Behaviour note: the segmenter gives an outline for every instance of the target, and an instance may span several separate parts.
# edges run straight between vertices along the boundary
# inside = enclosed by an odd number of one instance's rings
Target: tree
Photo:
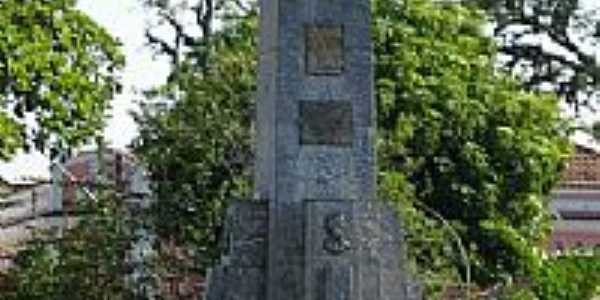
[[[249,127],[252,119],[255,63],[253,56],[245,54],[253,53],[255,44],[254,35],[256,8],[254,2],[201,0],[178,2],[143,0],[148,9],[158,20],[146,30],[145,36],[149,45],[160,55],[168,57],[171,63],[172,71],[165,86],[149,91],[143,112],[135,116],[140,126],[140,136],[134,144],[134,151],[145,163],[152,176],[155,194],[158,199],[151,211],[154,229],[162,242],[158,244],[159,262],[156,272],[176,274],[202,274],[205,268],[211,266],[220,251],[218,247],[223,215],[227,200],[249,198],[249,163],[252,159]],[[154,30],[167,28],[174,32],[170,38],[164,38],[154,34]],[[213,30],[213,23],[226,20],[219,31]],[[189,254],[183,259],[174,257],[173,253],[179,251]]]
[[[487,11],[491,18],[494,35],[499,43],[499,52],[507,57],[503,62],[504,67],[521,75],[527,87],[531,89],[552,89],[577,109],[581,105],[594,107],[598,98],[598,89],[600,82],[600,65],[596,58],[595,50],[600,42],[600,15],[597,7],[590,2],[575,0],[508,0],[504,1],[488,0],[467,0],[462,3],[473,3]]]
[[[558,99],[550,93],[526,92],[515,80],[494,70],[496,51],[492,40],[482,35],[483,14],[461,6],[435,4],[424,0],[406,1],[376,0],[373,7],[377,97],[379,130],[378,143],[380,179],[380,196],[398,205],[408,227],[411,256],[426,278],[456,279],[464,276],[465,270],[446,234],[436,228],[438,223],[425,207],[449,220],[468,247],[475,281],[483,286],[488,286],[539,267],[543,239],[548,230],[547,195],[555,182],[570,148],[566,138],[568,123],[559,118]],[[252,115],[256,65],[254,13],[244,18],[223,20],[224,29],[211,37],[214,51],[208,57],[207,69],[194,69],[194,57],[182,61],[177,79],[157,94],[175,99],[157,113],[137,116],[142,128],[137,153],[146,163],[157,181],[158,201],[166,204],[161,212],[173,216],[187,216],[191,210],[196,218],[159,216],[171,224],[190,229],[187,236],[201,236],[195,246],[208,257],[214,257],[219,217],[228,201],[248,194],[248,177],[251,167]],[[163,192],[161,182],[172,188]]]
[[[520,286],[516,285],[511,286],[501,291],[500,299],[513,300],[567,300],[592,299],[600,294],[600,258],[598,254],[588,255],[567,254],[562,256],[552,257],[544,260],[543,265],[536,273],[532,274],[528,283]]]
[[[10,158],[19,149],[35,148],[44,151],[51,146],[61,148],[78,145],[91,136],[96,135],[103,126],[104,114],[111,98],[120,88],[117,76],[118,70],[124,65],[124,58],[119,49],[119,43],[102,28],[87,16],[75,8],[75,0],[58,0],[54,1],[36,0],[1,0],[0,5],[0,108],[0,158],[5,160]]]
[[[158,54],[167,56],[170,60],[173,71],[168,81],[176,80],[178,69],[181,65],[182,57],[190,63],[193,59],[194,68],[205,71],[210,67],[209,59],[214,50],[212,39],[214,33],[215,21],[242,18],[250,14],[254,14],[256,9],[254,1],[247,2],[238,0],[194,0],[188,1],[140,0],[148,9],[150,15],[155,16],[154,23],[146,29],[145,37],[148,43]],[[166,30],[170,30],[174,34],[169,38],[163,38],[159,35],[154,33],[155,30]]]
[[[162,89],[151,94],[174,102],[165,104],[171,108],[165,111],[148,108],[144,114],[136,116],[140,126],[140,135],[133,149],[146,165],[151,175],[156,197],[155,215],[157,234],[165,239],[173,239],[180,245],[194,250],[201,266],[210,266],[218,253],[218,230],[226,203],[231,200],[249,198],[249,184],[251,171],[248,167],[252,160],[251,133],[249,129],[252,123],[253,99],[256,63],[254,55],[256,14],[227,26],[214,37],[213,47],[219,55],[210,56],[210,71],[184,63],[180,68],[177,80]]]
[[[482,15],[460,6],[439,6],[426,1],[414,1],[404,4],[393,1],[380,0],[375,3],[376,26],[377,92],[379,111],[379,153],[381,180],[389,198],[401,202],[405,208],[419,202],[439,213],[457,229],[469,250],[474,279],[483,286],[491,285],[517,274],[526,274],[539,266],[539,255],[544,238],[549,231],[548,194],[559,177],[561,168],[570,149],[566,136],[568,127],[559,114],[558,101],[552,94],[527,92],[508,76],[494,71],[494,43],[479,33],[483,25]],[[435,260],[420,252],[416,257],[426,262]],[[428,252],[430,247],[414,247]],[[397,191],[410,191],[399,196]]]
[[[535,277],[532,288],[540,300],[556,300],[563,299],[567,300],[586,299],[591,299],[600,292],[600,259],[597,255],[593,256],[583,256],[567,255],[569,256],[559,257],[545,261],[544,266]]]

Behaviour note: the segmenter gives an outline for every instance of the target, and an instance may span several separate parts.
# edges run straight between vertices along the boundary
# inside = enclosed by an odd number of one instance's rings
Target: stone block
[[[306,254],[308,263],[317,259],[345,256],[351,258],[354,252],[355,246],[355,236],[353,220],[352,202],[344,200],[305,200],[305,228]]]
[[[397,221],[394,211],[382,203],[361,202],[357,204],[358,208],[360,212],[356,218],[357,244],[363,258],[385,262],[382,266],[382,268],[394,269],[400,266],[400,258],[403,254],[402,249],[403,230]]]
[[[359,276],[359,285],[361,286],[360,295],[360,300],[382,300],[382,291],[381,287],[382,283],[381,272],[381,266],[379,261],[366,261],[362,263],[362,264]]]
[[[351,264],[339,263],[328,263],[314,271],[315,277],[311,279],[314,281],[314,290],[309,291],[315,294],[313,299],[320,300],[352,300],[353,288],[352,280],[353,274],[353,268]]]
[[[208,290],[205,299],[208,300],[264,300],[265,292],[265,286],[264,269],[252,268],[245,268],[225,266],[219,266],[210,273]]]
[[[270,255],[268,257],[269,278],[267,295],[267,299],[304,299],[304,255],[305,243],[303,233],[303,223],[304,223],[302,207],[301,203],[279,201],[270,203],[269,218],[269,241],[268,246]]]
[[[213,268],[209,270],[207,280],[208,284],[206,293],[204,299],[207,300],[219,300],[224,299],[224,294],[229,285],[228,279],[225,275],[225,267],[221,265],[218,265]]]
[[[422,300],[423,298],[423,287],[420,283],[415,281],[411,280],[407,281],[405,285],[406,295],[406,300]]]
[[[327,146],[305,146],[301,148],[298,159],[302,165],[296,170],[301,182],[298,186],[297,192],[301,194],[304,199],[339,199],[352,200],[357,199],[356,188],[354,182],[352,149],[347,147]]]
[[[401,258],[404,254],[401,242],[403,237],[402,231],[393,211],[386,204],[368,201],[328,200],[305,200],[305,240],[306,244],[305,275],[305,290],[310,292],[306,300],[405,300],[406,288],[405,270]]]
[[[266,247],[266,241],[268,229],[268,208],[266,202],[255,202],[245,201],[232,204],[226,222],[226,230],[228,246],[228,254],[231,264],[235,266],[246,267],[262,267],[265,265]]]

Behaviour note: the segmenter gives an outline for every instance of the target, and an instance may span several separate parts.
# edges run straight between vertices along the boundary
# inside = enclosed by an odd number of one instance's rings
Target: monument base
[[[219,265],[210,272],[206,300],[293,300],[288,297],[284,299],[268,299],[268,289],[280,289],[291,286],[296,290],[300,289],[302,298],[297,300],[413,300],[422,299],[420,286],[411,281],[405,268],[403,240],[403,232],[392,209],[382,203],[366,201],[322,200],[306,200],[303,204],[298,206],[299,212],[290,212],[290,217],[302,216],[304,227],[302,231],[303,259],[292,259],[286,264],[287,268],[291,267],[303,276],[294,276],[269,278],[268,271],[269,216],[272,209],[266,201],[255,201],[235,202],[228,210],[225,227],[225,249]],[[279,295],[286,293],[279,291]]]

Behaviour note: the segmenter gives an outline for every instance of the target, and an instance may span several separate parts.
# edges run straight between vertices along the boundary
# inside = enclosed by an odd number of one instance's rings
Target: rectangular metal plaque
[[[306,69],[308,74],[313,75],[335,75],[339,74],[343,71],[344,65],[343,36],[343,27],[339,25],[306,25]]]
[[[326,145],[351,146],[353,139],[353,124],[352,103],[343,101],[328,101],[324,102],[318,101],[301,101],[300,104],[300,143],[303,145]]]

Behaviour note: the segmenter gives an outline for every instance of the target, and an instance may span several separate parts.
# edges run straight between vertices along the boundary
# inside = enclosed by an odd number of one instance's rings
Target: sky
[[[123,50],[126,56],[127,64],[123,73],[124,93],[115,98],[113,102],[114,109],[111,113],[113,116],[109,121],[105,132],[109,143],[118,148],[124,148],[136,134],[136,126],[132,118],[128,115],[128,111],[136,108],[135,102],[141,99],[140,91],[163,83],[169,71],[168,61],[154,58],[150,49],[145,46],[144,33],[146,17],[139,0],[80,0],[78,6],[123,43]]]
[[[138,128],[128,112],[137,108],[136,102],[141,98],[140,91],[163,83],[169,71],[169,66],[167,61],[158,57],[153,57],[151,50],[144,46],[144,33],[145,23],[147,19],[139,0],[79,0],[78,6],[123,43],[123,51],[126,55],[127,63],[123,76],[124,92],[112,101],[113,109],[108,113],[112,116],[108,122],[105,133],[108,142],[111,146],[121,149],[125,148],[136,134]],[[9,163],[0,163],[0,174],[8,180],[17,181],[25,177],[38,177],[47,178],[49,162],[45,156],[39,153],[20,154]]]

